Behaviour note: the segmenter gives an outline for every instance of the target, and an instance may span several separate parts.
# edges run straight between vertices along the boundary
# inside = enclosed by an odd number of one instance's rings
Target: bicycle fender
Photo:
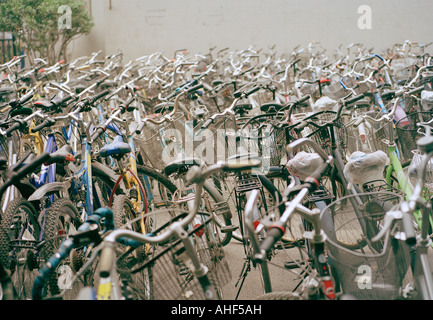
[[[45,196],[51,195],[52,194],[56,192],[62,191],[67,192],[71,184],[70,180],[62,182],[54,182],[46,184],[37,189],[28,199],[28,201],[33,201],[40,200]]]

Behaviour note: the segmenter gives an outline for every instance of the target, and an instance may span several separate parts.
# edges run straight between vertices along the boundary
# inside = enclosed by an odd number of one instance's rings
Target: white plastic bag
[[[348,188],[351,189],[354,183],[355,183],[361,186],[366,183],[371,181],[378,180],[382,179],[385,167],[389,163],[389,159],[387,154],[380,150],[372,153],[366,153],[358,151],[353,152],[344,169],[344,175],[349,183]]]
[[[433,91],[431,91],[423,90],[421,93],[421,105],[423,110],[426,111],[430,111],[433,107]]]
[[[323,159],[316,153],[308,153],[303,151],[299,151],[295,157],[291,159],[287,162],[286,166],[290,174],[297,177],[301,180],[305,180],[308,177],[323,163]]]
[[[338,111],[338,106],[336,101],[326,96],[323,96],[314,103],[313,108],[313,112],[326,111],[330,110],[331,111]]]

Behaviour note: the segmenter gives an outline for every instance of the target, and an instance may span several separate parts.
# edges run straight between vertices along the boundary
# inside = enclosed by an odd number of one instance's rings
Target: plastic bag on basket
[[[425,90],[421,92],[421,105],[423,110],[426,111],[430,111],[433,107],[433,91],[429,91]]]
[[[409,166],[407,174],[411,181],[413,185],[415,185],[418,178],[418,174],[421,168],[422,159],[422,155],[418,150],[414,150],[413,152],[412,150],[413,156],[413,157]],[[424,182],[429,191],[433,191],[433,159],[430,159],[427,164],[426,169],[426,171],[424,177]]]
[[[287,162],[286,166],[290,174],[299,178],[299,179],[304,180],[314,172],[321,163],[323,163],[323,159],[316,153],[309,153],[301,151],[296,154],[296,156]]]
[[[349,183],[348,188],[351,189],[354,183],[362,186],[364,184],[371,181],[377,180],[383,177],[384,168],[389,163],[389,159],[387,154],[380,150],[372,153],[366,153],[358,151],[353,152],[344,169],[344,175]]]
[[[326,96],[323,96],[314,103],[313,108],[313,112],[316,112],[328,110],[333,111],[337,111],[338,107],[337,102],[334,100]]]

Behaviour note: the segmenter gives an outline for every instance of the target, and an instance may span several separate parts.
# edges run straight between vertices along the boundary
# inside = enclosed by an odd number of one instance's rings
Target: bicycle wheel
[[[136,222],[132,224],[130,223],[136,218],[137,214],[134,209],[133,203],[131,201],[128,196],[124,195],[120,195],[114,198],[112,207],[113,213],[113,217],[114,225],[115,229],[119,229],[124,228],[135,231],[140,232],[140,224]]]
[[[40,238],[41,230],[38,220],[38,213],[33,204],[21,197],[13,199],[7,206],[0,225],[0,260],[7,270],[10,270],[13,283],[17,291],[20,300],[32,299],[31,292],[34,280],[37,276],[40,257],[38,250],[38,246]]]
[[[155,210],[173,207],[176,205],[173,203],[174,195],[178,188],[165,176],[153,168],[143,165],[137,165],[137,174],[140,181],[145,190],[148,207],[149,212]],[[146,226],[147,232],[151,232],[157,229],[175,216],[175,213],[168,210],[168,215],[149,215],[146,219]]]
[[[57,251],[65,237],[69,234],[76,232],[79,227],[82,223],[79,213],[74,203],[67,199],[56,199],[50,207],[41,213],[41,217],[44,233],[43,237],[44,243],[41,251],[41,255],[46,262]],[[74,268],[71,264],[71,259],[66,259],[57,268],[57,272],[50,277],[47,282],[47,287],[48,293],[54,296],[58,294],[63,290],[64,294],[63,299],[70,300],[76,296],[81,286],[78,282],[72,283]]]

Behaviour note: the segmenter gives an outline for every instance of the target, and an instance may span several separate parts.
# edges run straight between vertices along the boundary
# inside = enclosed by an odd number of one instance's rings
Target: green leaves
[[[31,58],[42,57],[48,57],[49,63],[54,63],[64,57],[67,46],[73,38],[80,35],[89,33],[94,25],[92,18],[87,11],[83,0],[15,0],[0,3],[0,31],[11,31],[17,39],[21,39],[27,55]],[[59,6],[68,6],[70,15],[67,27],[63,28],[59,28],[59,19],[62,19],[62,12],[59,13]]]

